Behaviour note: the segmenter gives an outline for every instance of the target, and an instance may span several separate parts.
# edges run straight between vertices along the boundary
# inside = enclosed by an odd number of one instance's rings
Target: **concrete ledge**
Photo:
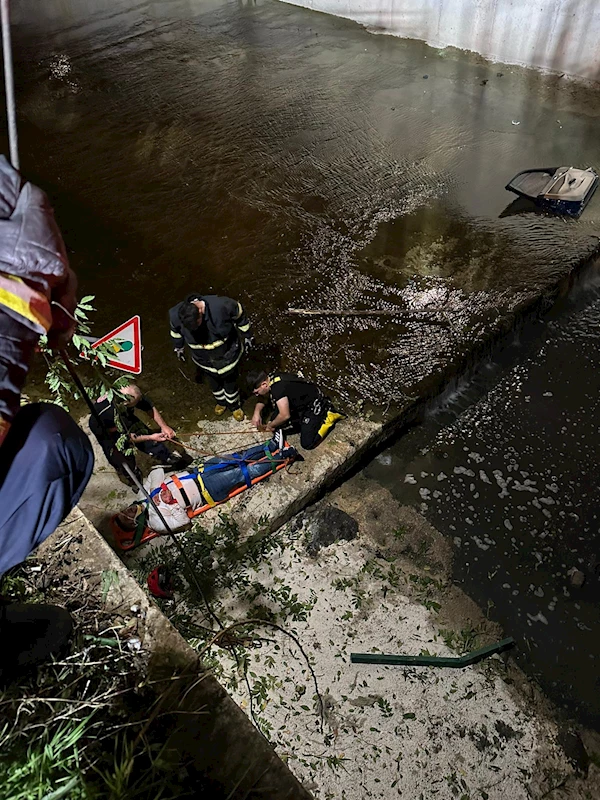
[[[160,681],[179,675],[161,701],[163,711],[204,710],[201,714],[180,715],[172,743],[184,757],[189,757],[197,770],[206,776],[217,796],[232,798],[250,798],[267,797],[279,800],[298,798],[308,800],[311,796],[293,776],[266,741],[211,674],[203,673],[198,657],[168,620],[140,587],[125,567],[79,509],[75,510],[37,552],[41,560],[51,560],[59,550],[66,581],[75,574],[84,575],[90,592],[102,598],[103,575],[111,574],[110,588],[104,599],[110,606],[111,612],[133,623],[135,634],[142,642],[140,654],[148,681]],[[68,547],[68,557],[64,557],[64,547]],[[136,605],[138,609],[133,615],[131,607]]]

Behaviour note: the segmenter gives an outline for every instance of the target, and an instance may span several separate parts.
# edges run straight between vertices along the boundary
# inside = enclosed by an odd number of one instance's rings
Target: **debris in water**
[[[570,580],[571,585],[576,588],[581,588],[585,582],[585,574],[576,567],[572,567],[567,573]]]
[[[548,625],[548,621],[546,617],[540,612],[538,612],[535,616],[528,613],[527,614],[528,619],[532,622],[540,622],[546,625]]]
[[[514,120],[512,120],[512,124],[516,126],[519,125],[520,125],[520,121]]]

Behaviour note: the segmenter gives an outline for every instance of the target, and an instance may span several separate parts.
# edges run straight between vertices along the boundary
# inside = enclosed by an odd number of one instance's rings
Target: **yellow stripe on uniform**
[[[243,308],[239,302],[237,302],[238,312],[237,317],[236,315],[235,320],[240,319],[243,315],[244,313]]]
[[[174,338],[178,339],[183,338],[182,335],[171,329],[170,331],[170,335]]]
[[[188,343],[188,346],[193,349],[200,349],[209,350],[217,348],[225,344],[225,340],[220,340],[207,344]]]
[[[217,369],[212,367],[207,366],[194,361],[196,365],[205,370],[215,374],[224,374],[232,370],[239,362],[243,354],[243,350],[241,350],[235,361],[231,363],[225,367],[221,369]]]
[[[245,332],[249,331],[250,327],[250,323],[247,324],[238,326],[238,330],[241,332],[245,333]]]
[[[45,332],[50,329],[52,322],[49,302],[43,294],[34,290],[18,277],[4,273],[0,273],[0,304],[33,323]]]

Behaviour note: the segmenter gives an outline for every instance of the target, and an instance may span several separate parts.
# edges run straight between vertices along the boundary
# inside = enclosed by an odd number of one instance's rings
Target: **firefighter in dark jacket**
[[[175,353],[180,360],[185,360],[185,344],[190,348],[193,362],[196,366],[196,380],[200,383],[205,376],[216,401],[215,412],[220,417],[229,407],[236,421],[244,421],[238,386],[239,363],[243,354],[251,348],[253,341],[250,331],[250,323],[241,304],[231,298],[193,293],[169,310],[170,330]]]

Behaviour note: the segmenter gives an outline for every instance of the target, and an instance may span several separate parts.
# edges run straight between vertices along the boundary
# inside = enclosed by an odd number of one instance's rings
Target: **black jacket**
[[[181,349],[186,343],[191,350],[193,362],[207,371],[217,374],[223,374],[234,368],[240,360],[243,350],[240,337],[249,336],[250,323],[241,304],[237,301],[230,298],[211,295],[204,296],[193,292],[186,299],[169,310],[170,331],[174,350]],[[203,300],[206,306],[202,323],[196,330],[191,331],[182,325],[179,318],[179,310],[183,304],[194,300]]]

